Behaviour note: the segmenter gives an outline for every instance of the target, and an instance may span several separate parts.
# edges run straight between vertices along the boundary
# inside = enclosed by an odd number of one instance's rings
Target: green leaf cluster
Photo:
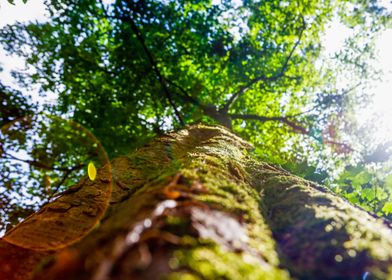
[[[380,170],[368,165],[360,165],[356,166],[350,166],[346,168],[344,172],[342,172],[339,179],[335,183],[335,188],[336,192],[347,198],[351,202],[359,205],[365,209],[373,212],[381,216],[392,218],[392,174],[386,175],[385,171],[383,172]]]
[[[43,92],[54,92],[58,94],[58,105],[52,110],[72,115],[72,119],[87,127],[101,140],[111,156],[132,150],[157,133],[197,121],[217,122],[232,126],[234,130],[259,147],[260,154],[268,154],[270,160],[278,161],[285,160],[286,156],[278,157],[284,147],[291,146],[291,150],[302,150],[303,137],[298,137],[298,133],[310,135],[307,147],[322,146],[321,138],[314,135],[313,131],[324,131],[326,121],[333,110],[325,111],[322,104],[331,107],[327,100],[331,94],[340,96],[330,79],[329,74],[320,73],[315,66],[322,47],[320,38],[327,23],[337,14],[343,14],[349,4],[359,8],[351,17],[367,16],[366,24],[357,22],[361,25],[379,26],[380,21],[385,20],[385,11],[374,3],[366,4],[353,1],[241,1],[200,1],[194,2],[173,0],[169,1],[115,1],[108,4],[99,0],[54,0],[46,2],[50,20],[44,23],[17,24],[5,27],[1,32],[1,42],[7,51],[26,58],[29,65],[34,66],[35,72],[29,75],[19,74],[20,79],[28,83],[39,83]],[[317,107],[309,113],[303,113],[311,106]],[[272,148],[278,152],[274,155],[267,151]],[[321,95],[325,96],[324,102],[317,99]],[[344,20],[351,24],[346,13]]]

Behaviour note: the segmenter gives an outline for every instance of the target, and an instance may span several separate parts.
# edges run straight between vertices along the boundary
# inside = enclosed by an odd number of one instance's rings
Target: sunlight
[[[379,79],[370,81],[366,94],[371,98],[367,104],[361,104],[361,108],[356,111],[355,117],[358,122],[360,128],[366,127],[372,129],[366,132],[374,142],[373,144],[384,143],[392,140],[392,95],[391,91],[392,85],[392,55],[389,48],[392,44],[392,30],[386,30],[379,35],[376,42],[376,60],[370,65],[380,72]],[[352,35],[352,31],[337,20],[335,18],[326,30],[323,42],[324,44],[324,52],[322,60],[327,60],[333,57],[334,54],[343,48],[345,40]],[[352,81],[343,75],[337,83],[341,88],[345,88]]]
[[[391,56],[388,49],[392,40],[391,8],[385,0],[289,1],[210,0],[194,1],[164,0],[91,0],[0,0],[0,176],[0,279],[105,279],[198,278],[213,280],[224,275],[228,280],[257,279],[320,279],[392,279],[392,101],[389,90],[392,85]]]
[[[372,82],[372,87],[369,93],[373,95],[372,102],[368,107],[364,108],[357,113],[357,118],[360,123],[364,125],[369,121],[373,121],[374,132],[374,138],[381,142],[387,142],[392,140],[392,91],[391,93],[392,85],[392,55],[390,51],[390,47],[392,44],[392,30],[387,30],[382,33],[377,42],[377,61],[375,66],[383,71],[381,80],[376,80]]]

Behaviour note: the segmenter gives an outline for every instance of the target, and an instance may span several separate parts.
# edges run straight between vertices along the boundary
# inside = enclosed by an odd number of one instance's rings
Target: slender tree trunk
[[[113,279],[392,279],[392,231],[389,224],[354,206],[323,187],[289,174],[284,170],[256,160],[250,154],[251,146],[222,127],[197,125],[159,138],[128,156],[120,157],[112,161],[113,179],[112,184],[113,188],[109,206],[99,225],[73,245],[54,251],[31,249],[23,254],[29,261],[26,270],[34,271],[35,279],[92,279],[96,280]],[[19,278],[10,272],[24,268],[14,262],[8,261],[18,247],[7,243],[14,239],[11,232],[0,245],[0,272],[12,279],[22,279],[33,274],[25,273]],[[8,246],[14,250],[4,250]],[[73,193],[64,195],[71,197]]]

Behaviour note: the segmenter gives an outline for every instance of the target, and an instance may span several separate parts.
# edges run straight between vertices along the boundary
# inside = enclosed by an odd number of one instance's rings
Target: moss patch
[[[180,131],[163,136],[122,159],[118,172],[113,172],[118,183],[118,199],[112,201],[110,208],[100,226],[74,248],[81,264],[66,270],[77,279],[90,279],[98,274],[101,278],[120,279],[128,278],[151,279],[152,275],[159,275],[167,279],[289,279],[288,270],[295,277],[302,279],[361,279],[367,275],[371,279],[391,279],[392,247],[392,231],[379,220],[331,193],[324,188],[292,175],[278,167],[254,160],[249,154],[250,145],[224,128],[217,126],[195,125]]]

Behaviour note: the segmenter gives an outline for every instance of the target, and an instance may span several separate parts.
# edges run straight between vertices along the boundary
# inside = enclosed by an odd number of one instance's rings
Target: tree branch
[[[29,164],[38,168],[46,170],[59,171],[64,171],[66,172],[70,170],[69,168],[55,168],[51,166],[45,164],[41,162],[32,160],[24,159],[19,158],[15,156],[4,151],[3,150],[3,155],[5,155],[4,157],[0,158],[0,160],[3,159],[13,160]]]
[[[167,79],[165,79],[166,82],[172,86],[175,87],[182,93],[184,100],[198,106],[204,107],[198,99],[196,99],[189,94],[184,88],[172,81]]]
[[[259,116],[255,114],[228,114],[228,116],[232,119],[253,120],[259,121],[263,122],[274,121],[280,122],[285,124],[292,128],[294,131],[299,133],[308,135],[309,131],[305,128],[297,123],[288,119],[291,117],[271,117]]]
[[[222,108],[221,110],[224,112],[228,112],[230,106],[236,101],[239,96],[247,91],[256,83],[260,81],[270,82],[275,81],[283,76],[287,69],[289,61],[290,61],[297,47],[301,41],[303,33],[305,29],[305,24],[304,24],[300,31],[300,33],[297,41],[294,45],[286,59],[279,72],[273,76],[269,77],[262,75],[253,79],[243,86],[236,92],[233,94]]]
[[[50,202],[51,199],[57,195],[58,191],[61,186],[72,172],[78,170],[84,166],[86,165],[84,164],[80,164],[75,166],[70,169],[66,170],[64,175],[60,181],[56,184],[54,189],[50,195],[47,199],[47,201],[45,204]]]
[[[323,104],[324,103],[320,103],[315,105],[309,109],[299,113],[292,115],[291,115],[286,118],[293,118],[297,117],[301,115],[304,115],[322,106]],[[347,95],[352,91],[358,88],[358,87],[363,84],[360,82],[350,88],[345,90],[340,93],[334,95],[332,96],[342,97]]]
[[[185,124],[178,110],[177,109],[171,94],[166,84],[166,80],[163,76],[159,69],[155,60],[152,54],[148,48],[142,35],[141,32],[136,25],[132,18],[128,17],[115,17],[115,18],[123,21],[129,23],[132,30],[135,34],[143,49],[156,75],[158,80],[161,85],[167,99],[169,103],[173,109],[176,116],[179,122],[183,127]]]

